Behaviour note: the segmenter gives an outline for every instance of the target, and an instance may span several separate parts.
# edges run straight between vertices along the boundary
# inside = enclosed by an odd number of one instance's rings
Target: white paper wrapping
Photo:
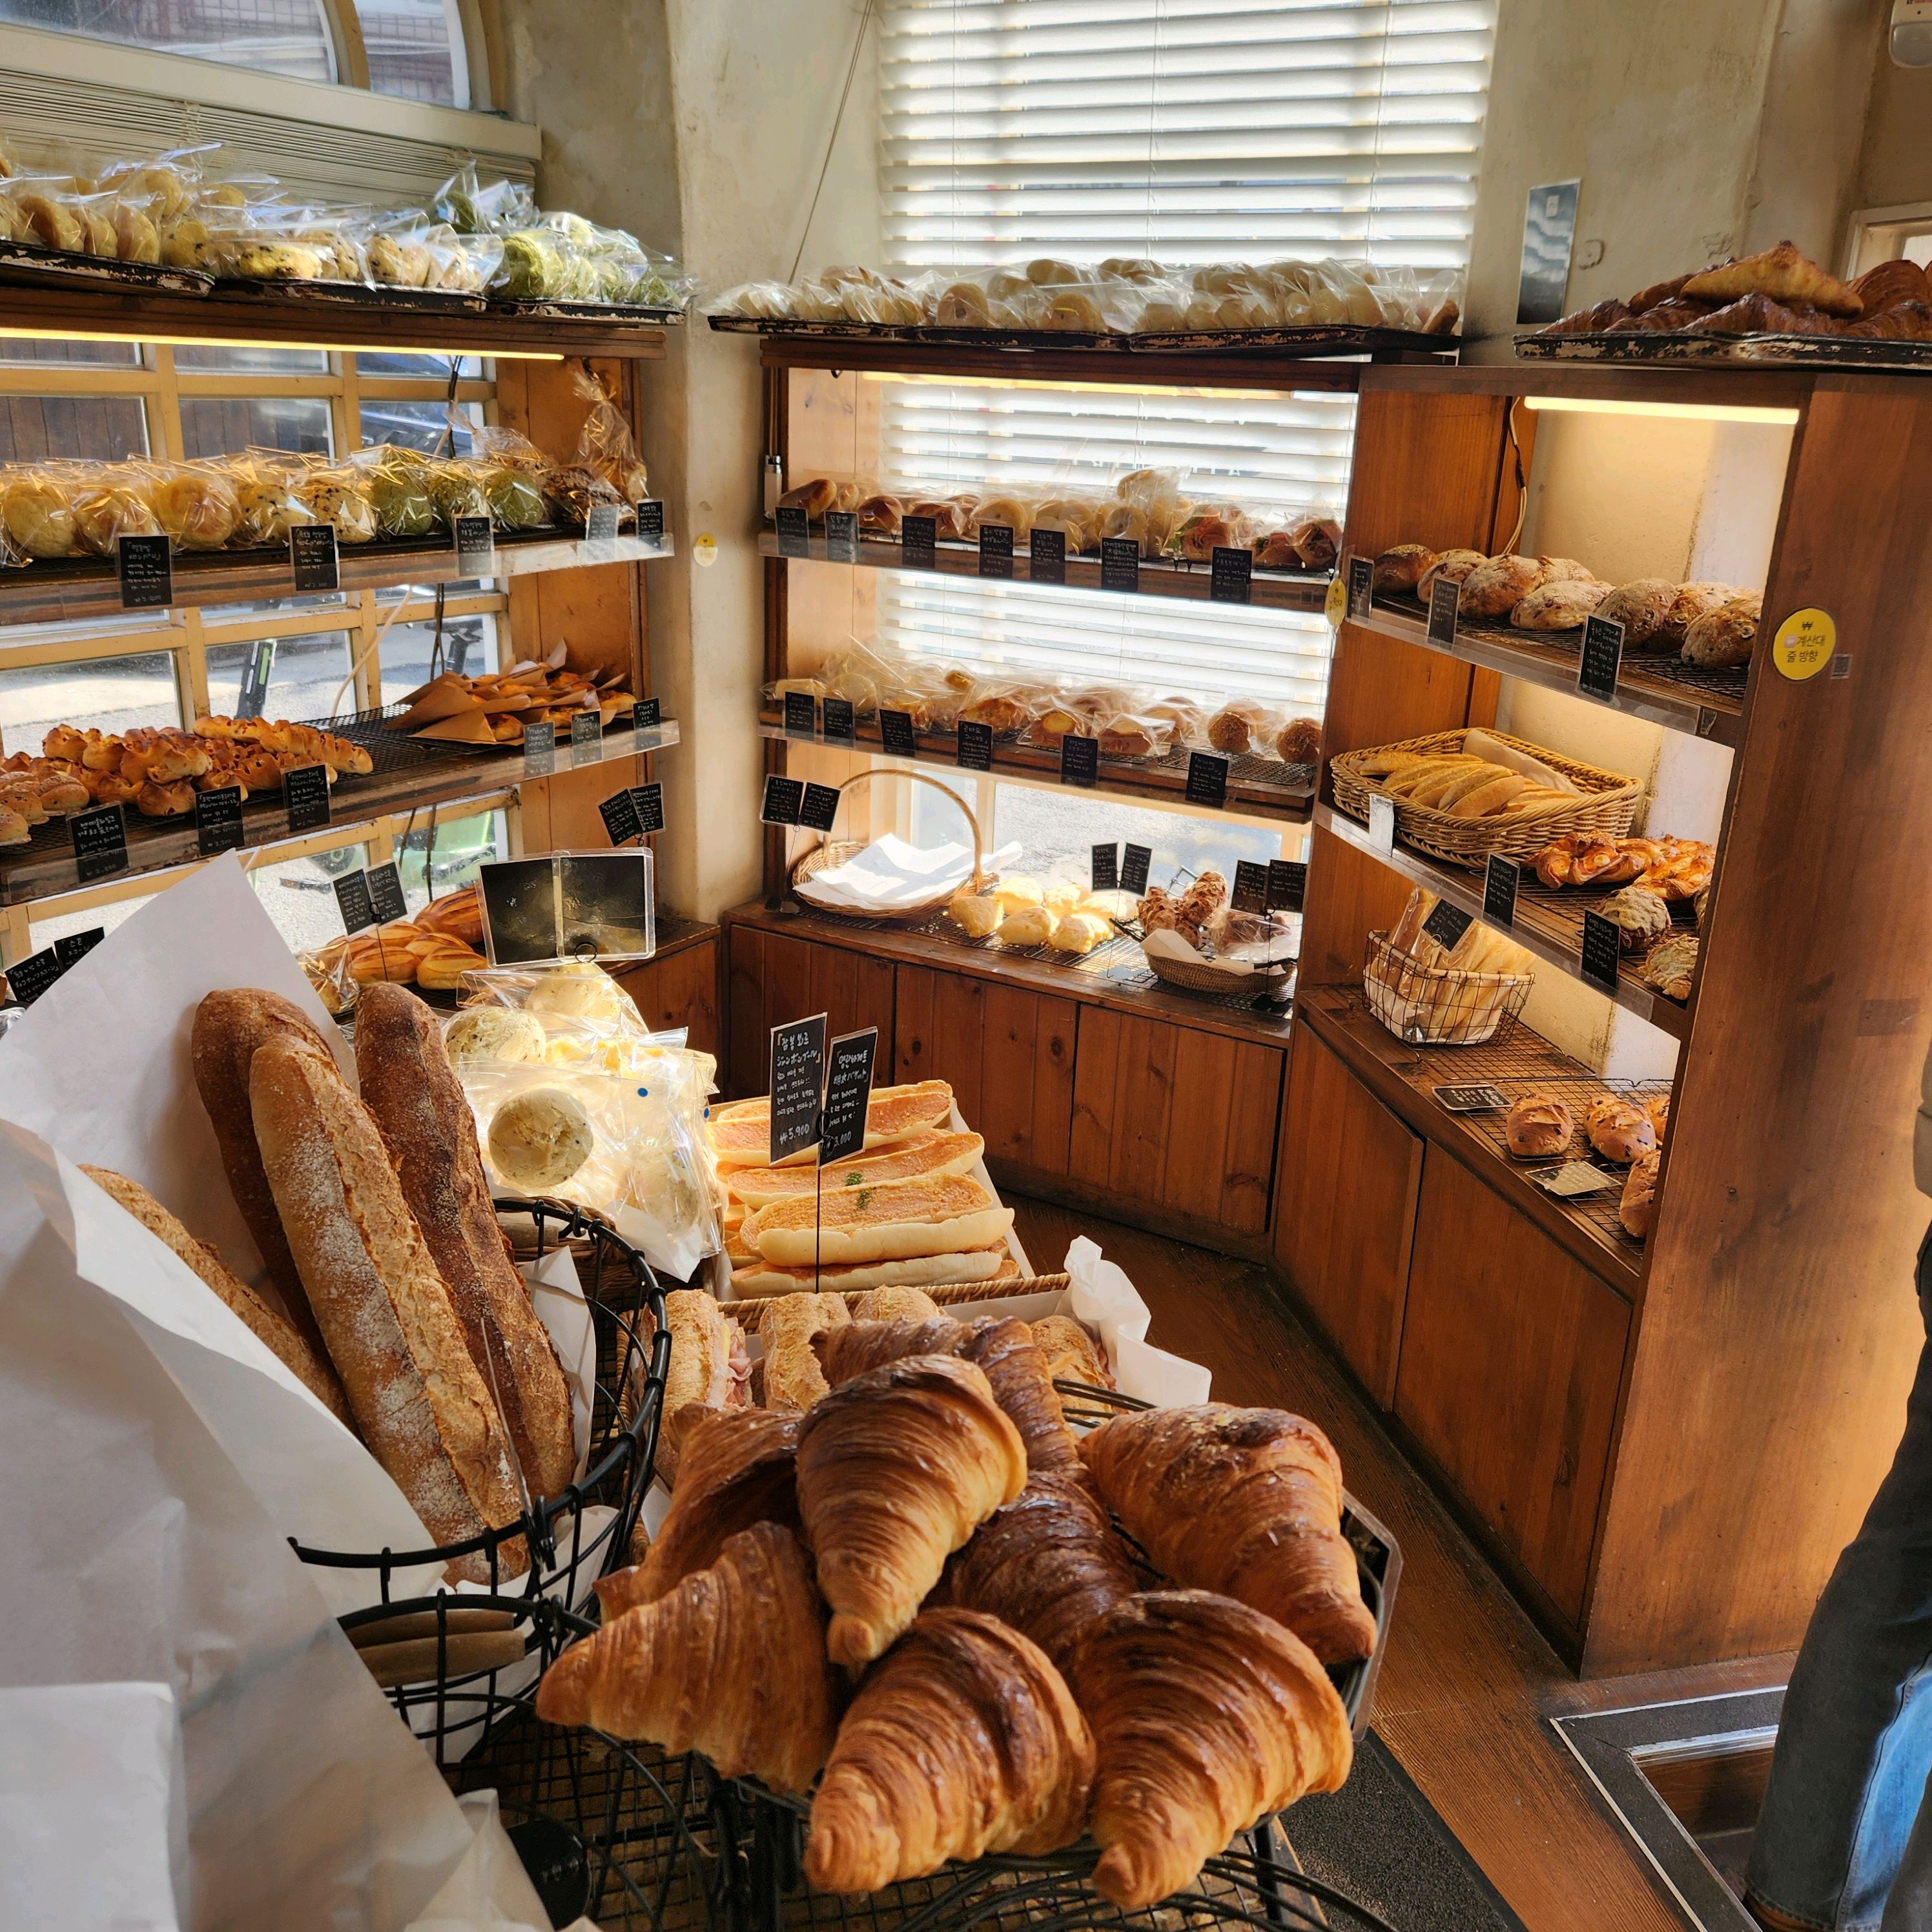
[[[886,834],[842,863],[812,876],[795,888],[798,897],[810,904],[852,912],[888,912],[906,908],[944,892],[949,895],[964,886],[973,869],[971,848],[955,843],[928,848],[914,848],[892,834]],[[987,869],[995,873],[1018,860],[1021,848],[1016,842],[1003,848],[986,861]]]
[[[467,1794],[456,1801],[476,1836],[457,1868],[408,1932],[549,1932],[548,1916],[499,1826],[496,1793],[485,1791]],[[565,1932],[598,1932],[590,1920],[581,1917]]]

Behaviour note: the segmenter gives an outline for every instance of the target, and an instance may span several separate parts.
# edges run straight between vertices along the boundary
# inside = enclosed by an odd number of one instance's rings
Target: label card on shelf
[[[1102,538],[1100,547],[1100,584],[1103,590],[1136,593],[1139,589],[1140,550],[1138,542],[1130,538]]]
[[[379,923],[372,903],[367,872],[357,871],[334,880],[333,886],[346,934],[352,935]]]
[[[1622,1185],[1618,1179],[1587,1162],[1570,1160],[1554,1168],[1531,1169],[1528,1178],[1546,1192],[1559,1198],[1570,1198],[1603,1191]]]
[[[614,544],[618,538],[622,506],[616,504],[599,503],[590,506],[586,512],[584,542],[587,544]]]
[[[1444,650],[1453,649],[1456,638],[1460,586],[1438,576],[1431,586],[1426,634],[1428,644]]]
[[[1213,752],[1196,751],[1190,752],[1184,792],[1186,800],[1190,804],[1217,808],[1225,806],[1230,761],[1228,758]]]
[[[583,753],[590,754],[583,762],[592,762],[601,755],[602,734],[601,711],[588,706],[575,712],[571,718],[570,740],[574,764]]]
[[[901,532],[902,550],[902,562],[904,568],[932,570],[938,568],[937,519],[932,516],[908,516],[902,518]]]
[[[1265,910],[1300,912],[1304,908],[1308,868],[1305,862],[1276,860],[1269,862]]]
[[[1063,783],[1084,787],[1093,787],[1098,779],[1098,740],[1069,734],[1062,738],[1060,747],[1060,779]]]
[[[276,640],[270,638],[259,640],[251,644],[244,665],[235,715],[238,718],[256,718],[263,715],[276,654]]]
[[[1771,662],[1781,675],[1796,682],[1808,680],[1828,663],[1832,677],[1842,679],[1850,676],[1850,653],[1838,653],[1835,621],[1830,614],[1817,607],[1806,607],[1792,613],[1779,626],[1772,641]]]
[[[814,736],[817,730],[817,701],[812,693],[801,692],[788,692],[784,697],[784,728],[787,733]]]
[[[829,834],[833,826],[842,796],[836,788],[808,782],[805,784],[797,820],[801,826]]]
[[[1118,841],[1092,845],[1090,854],[1090,890],[1096,893],[1118,890],[1120,880]]]
[[[822,702],[823,730],[826,742],[854,743],[856,734],[854,706],[850,700],[827,695]]]
[[[634,728],[640,730],[658,728],[662,722],[661,700],[653,697],[635,700],[632,720]]]
[[[553,722],[526,724],[522,743],[528,775],[541,776],[552,772],[555,769],[556,727]]]
[[[1506,1096],[1492,1085],[1483,1083],[1468,1085],[1439,1085],[1432,1090],[1434,1097],[1444,1108],[1453,1112],[1492,1111],[1507,1107],[1510,1104]]]
[[[1244,860],[1237,862],[1230,902],[1235,910],[1256,914],[1264,913],[1267,909],[1268,871],[1266,864]]]
[[[1065,583],[1066,542],[1064,532],[1034,530],[1029,534],[1029,576],[1031,581],[1060,584]]]
[[[802,782],[772,773],[766,778],[760,814],[761,823],[794,826],[799,824],[804,787]]]
[[[118,572],[121,604],[125,609],[164,608],[172,602],[172,571],[170,539],[165,534],[121,536],[117,543]]]
[[[1614,700],[1624,636],[1624,624],[1593,614],[1586,618],[1584,626],[1576,686],[1580,694],[1607,702]]]
[[[82,885],[127,870],[128,859],[123,808],[118,804],[97,807],[74,814],[69,820],[78,879]]]
[[[826,552],[830,561],[856,564],[860,556],[860,539],[857,516],[855,512],[828,512],[825,520]]]
[[[1447,952],[1454,951],[1474,922],[1471,916],[1446,900],[1441,900],[1424,922],[1423,931]]]
[[[49,947],[6,968],[4,975],[13,998],[23,1006],[31,1005],[57,981],[67,968],[57,956],[56,948]]]
[[[1252,600],[1252,553],[1244,548],[1217,545],[1214,548],[1210,567],[1210,601],[1246,604]]]
[[[992,523],[980,525],[978,535],[978,574],[982,578],[1010,579],[1013,576],[1014,531],[1011,526]]]
[[[67,935],[57,940],[52,950],[63,973],[81,960],[105,938],[105,927],[97,927],[80,933]]]
[[[814,1146],[818,1141],[824,1082],[827,1015],[817,1016],[771,1029],[769,1068],[769,1161],[772,1166]]]
[[[881,709],[879,712],[882,746],[885,754],[910,759],[917,755],[917,738],[911,714],[902,710]]]
[[[1522,870],[1518,863],[1501,854],[1492,854],[1486,859],[1482,914],[1486,922],[1507,928],[1512,926]]]
[[[809,526],[806,512],[802,506],[781,506],[776,513],[778,555],[782,558],[806,558],[809,556]]]
[[[833,1039],[827,1051],[824,1107],[819,1148],[819,1160],[821,1167],[859,1153],[865,1144],[878,1041],[877,1028]]]
[[[661,500],[641,499],[634,506],[637,535],[640,541],[662,548],[665,534],[664,506]]]
[[[367,878],[371,904],[378,923],[387,923],[406,917],[407,907],[396,863],[392,861],[368,868]]]
[[[330,822],[331,813],[327,769],[320,764],[296,768],[284,773],[284,792],[287,828],[291,834],[326,826]]]
[[[638,815],[640,832],[647,835],[664,830],[662,782],[654,781],[643,786],[631,788],[631,794]]]
[[[293,588],[297,593],[334,592],[339,588],[339,548],[337,530],[331,523],[292,525],[290,530],[290,548]]]
[[[459,516],[454,519],[454,546],[459,568],[466,577],[485,577],[494,574],[496,562],[492,520],[485,516]]]
[[[629,789],[615,793],[600,803],[598,810],[612,846],[620,846],[640,835],[641,831],[634,798]]]
[[[1396,827],[1396,814],[1394,800],[1384,795],[1372,794],[1368,800],[1367,836],[1371,848],[1383,853],[1392,853],[1394,848]]]
[[[203,857],[213,857],[226,851],[240,848],[244,843],[241,789],[237,784],[196,793],[195,810],[198,854]]]
[[[1588,982],[1612,994],[1616,991],[1621,952],[1621,929],[1612,922],[1594,912],[1586,911],[1583,916],[1580,958],[1580,974]]]
[[[1148,888],[1152,854],[1151,848],[1127,842],[1124,848],[1120,878],[1120,888],[1138,896],[1144,894]]]
[[[1372,613],[1373,561],[1368,557],[1351,556],[1348,561],[1347,615],[1352,619],[1366,620]]]
[[[989,772],[992,768],[994,738],[992,727],[982,722],[962,720],[957,724],[957,763],[962,768]]]

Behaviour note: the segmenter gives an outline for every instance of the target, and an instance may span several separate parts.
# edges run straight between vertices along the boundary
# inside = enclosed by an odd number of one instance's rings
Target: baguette
[[[1015,1216],[983,1187],[970,1178],[940,1180],[922,1180],[842,1190],[818,1203],[809,1198],[781,1202],[747,1217],[742,1237],[766,1260],[781,1266],[801,1267],[818,1260],[837,1264],[896,1259],[987,1246],[1008,1234]]]
[[[573,1480],[576,1456],[571,1397],[554,1346],[508,1254],[491,1202],[471,1112],[449,1061],[435,1017],[419,997],[400,986],[379,983],[365,989],[357,1012],[355,1044],[362,1094],[390,1151],[405,1199],[450,1294],[472,1360],[497,1402],[530,1492],[548,1499],[558,1496]]]
[[[668,1422],[689,1406],[726,1410],[748,1407],[751,1366],[742,1329],[737,1321],[725,1315],[713,1296],[702,1289],[675,1289],[664,1296],[665,1324],[672,1342],[660,1414]],[[675,1474],[678,1460],[676,1432],[666,1430],[658,1458],[668,1478]]]
[[[952,1108],[952,1090],[944,1081],[928,1082],[874,1089],[869,1098],[864,1146],[866,1150],[902,1142],[946,1121]],[[710,1132],[716,1158],[722,1167],[763,1167],[769,1165],[769,1096],[761,1096],[713,1109],[710,1119]],[[780,1166],[810,1165],[816,1162],[816,1147],[787,1156]]]
[[[521,1510],[506,1430],[467,1350],[450,1298],[405,1201],[375,1120],[325,1061],[298,1039],[270,1039],[255,1052],[250,1072],[250,1108],[262,1162],[303,1286],[367,1444],[402,1490],[437,1545],[462,1541],[515,1522]],[[475,1552],[450,1565],[459,1580],[485,1582],[522,1574],[529,1562],[524,1543],[515,1538],[489,1555]]]
[[[822,1173],[822,1190],[929,1175],[936,1178],[970,1174],[983,1154],[984,1140],[977,1134],[931,1132],[874,1154],[859,1156],[830,1164]],[[811,1166],[802,1168],[739,1168],[724,1169],[721,1177],[734,1199],[754,1210],[779,1199],[818,1193],[821,1178]]]

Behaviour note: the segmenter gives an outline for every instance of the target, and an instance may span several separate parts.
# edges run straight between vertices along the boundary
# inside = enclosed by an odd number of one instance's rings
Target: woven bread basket
[[[983,842],[975,815],[958,794],[936,779],[919,772],[879,767],[854,774],[837,788],[842,794],[852,785],[878,778],[904,778],[931,787],[957,807],[966,820],[973,840],[974,862],[968,879],[910,905],[879,912],[823,905],[802,898],[800,902],[819,916],[872,924],[919,926],[942,910],[961,892],[980,892],[998,880],[985,866]],[[865,849],[866,842],[832,839],[828,832],[798,859],[790,874],[794,893],[800,882],[848,861]]]
[[[1144,952],[1143,957],[1148,970],[1161,982],[1186,991],[1216,996],[1260,992],[1280,985],[1292,974],[1297,962],[1290,958],[1239,975],[1213,964],[1175,960]]]
[[[1460,866],[1479,869],[1492,854],[1523,862],[1559,836],[1587,834],[1613,838],[1628,835],[1644,788],[1639,781],[1583,763],[1490,730],[1485,735],[1544,761],[1581,788],[1576,804],[1536,811],[1466,818],[1394,798],[1398,829],[1405,842],[1420,851]],[[1378,753],[1400,750],[1423,754],[1460,752],[1467,733],[1460,729],[1337,754],[1330,760],[1336,808],[1365,822],[1371,795],[1385,790],[1382,781],[1362,773],[1360,763]]]
[[[1367,1004],[1378,1020],[1394,1034],[1411,1044],[1478,1045],[1491,1039],[1505,1019],[1518,1016],[1532,982],[1532,975],[1475,973],[1427,966],[1392,946],[1384,932],[1370,933],[1363,988]]]

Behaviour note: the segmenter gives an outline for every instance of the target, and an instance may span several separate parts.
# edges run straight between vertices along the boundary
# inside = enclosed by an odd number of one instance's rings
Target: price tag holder
[[[1546,1192],[1560,1199],[1570,1199],[1609,1190],[1622,1184],[1614,1178],[1588,1162],[1570,1160],[1553,1168],[1532,1168],[1528,1177]]]
[[[1474,922],[1472,916],[1445,899],[1439,902],[1425,922],[1423,931],[1447,952],[1453,952]]]
[[[769,1159],[772,1166],[814,1146],[818,1142],[824,1085],[827,1016],[824,1013],[770,1030]]]
[[[370,902],[377,922],[385,924],[406,917],[407,908],[397,866],[392,860],[368,868],[367,877]]]
[[[23,1006],[30,1006],[56,982],[67,968],[58,959],[56,947],[49,947],[5,969],[5,976],[13,998]]]
[[[1120,878],[1118,842],[1094,844],[1090,850],[1090,890],[1096,893],[1119,890]]]
[[[570,740],[574,764],[581,758],[584,763],[593,762],[602,755],[602,728],[601,712],[592,706],[577,710],[570,721]]]
[[[1366,620],[1372,611],[1372,560],[1366,557],[1350,556],[1348,565],[1347,614],[1351,619]]]
[[[836,788],[808,782],[805,784],[800,808],[798,822],[801,826],[828,834],[832,830],[842,796]]]
[[[1243,860],[1237,862],[1230,902],[1236,910],[1263,914],[1267,910],[1268,878],[1267,865]]]
[[[1446,1110],[1456,1113],[1492,1111],[1505,1108],[1509,1104],[1506,1096],[1493,1086],[1485,1083],[1467,1085],[1442,1085],[1432,1089],[1434,1097]]]
[[[358,871],[334,880],[333,885],[345,932],[352,936],[378,923],[372,902],[367,872]]]
[[[117,565],[121,604],[124,609],[164,608],[172,603],[172,569],[170,540],[165,534],[121,536],[117,542]]]
[[[584,536],[580,548],[580,556],[586,563],[614,560],[622,506],[616,504],[600,503],[590,506],[586,512]]]
[[[294,590],[298,593],[334,592],[339,588],[339,545],[337,528],[330,522],[292,525],[290,532],[290,564]]]
[[[556,728],[554,722],[526,724],[522,742],[527,775],[546,776],[555,770]]]
[[[1230,760],[1220,754],[1196,750],[1190,753],[1184,791],[1185,800],[1190,804],[1217,808],[1225,807]]]
[[[961,768],[982,771],[991,771],[994,738],[991,726],[982,722],[962,720],[957,724],[957,763]]]
[[[1144,894],[1148,888],[1152,854],[1150,848],[1127,842],[1124,848],[1120,878],[1120,888],[1138,896]]]
[[[824,1115],[819,1148],[820,1168],[860,1152],[865,1144],[878,1041],[878,1029],[874,1028],[832,1040],[828,1049]]]
[[[69,820],[78,880],[82,885],[126,871],[128,860],[123,807],[110,804],[74,814]]]
[[[806,512],[802,506],[779,506],[776,513],[778,554],[782,558],[806,559],[809,557],[809,526]]]
[[[1034,530],[1029,536],[1029,578],[1030,581],[1060,584],[1065,584],[1066,542],[1064,532]]]
[[[1626,628],[1622,622],[1592,614],[1585,621],[1576,689],[1582,695],[1607,703],[1614,701]]]
[[[760,814],[761,823],[794,826],[799,824],[804,787],[802,782],[772,773],[766,778]]]
[[[257,640],[251,645],[244,666],[235,716],[240,719],[262,716],[276,657],[276,640],[272,638]]]
[[[105,928],[94,928],[78,934],[69,934],[57,940],[52,950],[63,973],[79,962],[105,938]]]
[[[655,781],[644,785],[632,788],[632,796],[642,834],[649,835],[664,830],[662,783]]]
[[[799,734],[815,737],[817,730],[817,702],[810,692],[788,692],[784,698],[784,728],[788,734]]]
[[[1520,864],[1500,854],[1492,854],[1488,856],[1486,866],[1482,916],[1486,922],[1507,928],[1513,926],[1522,872]]]
[[[244,844],[240,787],[228,786],[196,793],[195,806],[197,849],[200,856],[212,857],[231,850],[238,849]]]
[[[978,535],[978,574],[983,578],[1011,579],[1013,575],[1014,544],[1015,532],[1011,526],[994,524],[981,524]]]
[[[1099,746],[1096,739],[1068,734],[1062,738],[1060,747],[1060,782],[1089,788],[1097,782]]]
[[[459,516],[454,520],[454,544],[459,569],[465,577],[481,578],[494,574],[496,561],[493,524],[488,516]]]
[[[660,500],[642,499],[635,504],[636,532],[640,540],[662,549],[666,534],[663,503]]]
[[[1580,952],[1580,975],[1588,983],[1613,994],[1617,987],[1621,950],[1621,929],[1612,922],[1594,912],[1584,913]]]
[[[856,512],[828,512],[825,521],[827,558],[831,561],[856,565],[860,556],[859,520]]]
[[[620,846],[640,836],[642,830],[632,793],[628,788],[614,794],[600,803],[598,810],[612,846]]]
[[[326,768],[318,764],[290,770],[284,773],[284,795],[288,832],[292,834],[326,826],[330,822],[331,812]]]
[[[879,713],[882,748],[886,755],[908,758],[916,758],[918,750],[916,734],[911,715],[907,711],[881,709]]]
[[[1268,862],[1265,910],[1301,912],[1304,902],[1308,866],[1304,862],[1274,860]]]
[[[1108,591],[1132,593],[1139,591],[1140,550],[1138,543],[1131,538],[1110,538],[1102,540],[1100,574],[1100,588]],[[1061,536],[1064,569],[1064,533],[1055,533]]]
[[[656,697],[637,700],[634,703],[632,720],[634,728],[640,730],[658,728],[662,722],[661,700]]]
[[[1394,848],[1396,826],[1396,816],[1394,800],[1385,796],[1371,794],[1368,802],[1367,836],[1372,849],[1383,853],[1392,853]]]
[[[855,710],[851,700],[828,696],[823,701],[823,732],[826,742],[851,744],[856,741]]]
[[[909,568],[933,570],[938,568],[937,519],[930,516],[905,516],[902,523],[902,566]]]
[[[1438,576],[1431,587],[1426,635],[1429,644],[1444,650],[1452,650],[1456,640],[1460,586]]]
[[[1214,548],[1210,567],[1210,601],[1246,604],[1251,602],[1253,557],[1246,548],[1216,546]]]

